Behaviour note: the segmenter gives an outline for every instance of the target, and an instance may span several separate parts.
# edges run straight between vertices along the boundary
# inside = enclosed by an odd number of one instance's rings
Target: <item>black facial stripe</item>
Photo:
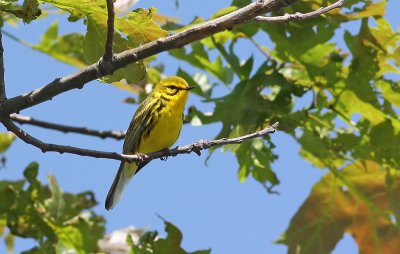
[[[172,96],[176,95],[179,91],[180,90],[176,89],[175,90],[171,92],[169,91],[165,92],[168,93],[166,94]]]
[[[178,90],[189,90],[186,88],[178,87],[174,85],[167,85],[166,87],[171,89]]]

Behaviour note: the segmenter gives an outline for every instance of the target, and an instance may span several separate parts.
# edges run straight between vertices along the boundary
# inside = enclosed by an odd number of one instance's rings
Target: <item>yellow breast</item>
[[[188,97],[188,93],[185,93],[176,100],[171,100],[165,103],[165,107],[162,111],[157,114],[158,115],[157,120],[153,129],[148,136],[144,137],[141,141],[140,146],[138,152],[146,154],[148,153],[160,151],[160,150],[171,147],[175,143],[179,136],[183,123],[183,118],[184,107]]]
[[[183,124],[182,117],[182,111],[177,110],[173,111],[172,110],[168,110],[159,115],[158,121],[156,123],[153,129],[148,136],[143,138],[140,144],[139,152],[145,154],[154,152],[171,147],[175,143],[178,138]]]

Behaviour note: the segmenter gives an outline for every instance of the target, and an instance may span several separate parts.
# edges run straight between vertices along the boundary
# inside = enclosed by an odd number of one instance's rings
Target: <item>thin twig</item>
[[[34,45],[30,44],[30,43],[19,38],[8,32],[4,30],[2,30],[2,32],[5,36],[14,41],[20,43],[20,44],[30,48],[33,48]]]
[[[254,18],[252,21],[270,23],[285,23],[291,21],[296,21],[308,19],[317,17],[323,14],[336,8],[339,8],[343,6],[344,2],[344,0],[340,0],[328,6],[320,8],[320,9],[307,13],[304,14],[297,12],[293,14],[286,14],[282,16],[272,17],[259,16]]]
[[[103,58],[103,61],[107,62],[111,62],[112,60],[113,54],[113,50],[114,30],[114,20],[115,16],[114,7],[113,2],[114,4],[114,0],[106,0],[107,4],[108,19],[107,20],[107,37],[105,46],[105,50]]]
[[[267,60],[271,59],[271,56],[264,50],[260,44],[255,41],[251,36],[249,39],[252,43],[260,52],[262,54],[266,57]]]
[[[26,124],[44,128],[63,132],[64,133],[76,133],[86,135],[103,138],[112,138],[117,140],[121,140],[125,138],[126,131],[120,130],[119,131],[115,130],[106,130],[108,131],[100,130],[96,130],[85,127],[80,127],[68,125],[54,123],[33,118],[29,116],[24,116],[17,114],[11,114],[10,119],[20,124]],[[183,124],[186,124],[190,123],[185,116]]]
[[[257,0],[257,1],[221,17],[191,27],[179,33],[150,42],[133,49],[125,51],[115,55],[109,69],[110,73],[104,73],[104,69],[100,65],[100,61],[84,68],[77,72],[65,77],[56,79],[52,82],[42,87],[27,93],[15,97],[1,103],[0,111],[0,115],[5,117],[12,113],[15,113],[43,102],[51,99],[60,94],[73,89],[82,88],[89,82],[102,77],[115,71],[129,64],[171,49],[180,48],[191,43],[202,39],[216,33],[229,29],[231,29],[239,24],[245,23],[262,14],[277,10],[281,8],[294,3],[299,0]]]
[[[129,155],[112,152],[107,152],[88,149],[84,149],[70,146],[67,146],[45,143],[32,136],[20,128],[7,118],[3,118],[1,121],[6,128],[26,143],[30,144],[42,150],[42,152],[52,152],[76,154],[78,155],[99,158],[105,158],[129,162],[136,162],[141,163],[170,156],[175,156],[179,154],[187,154],[194,152],[199,155],[201,150],[208,149],[215,146],[220,146],[230,144],[238,144],[253,139],[271,134],[275,132],[279,123],[275,123],[269,127],[257,132],[236,138],[229,139],[225,138],[209,141],[205,140],[201,140],[188,145],[178,147],[171,149],[167,149],[145,155],[136,154],[134,155]]]
[[[49,129],[56,130],[66,133],[76,133],[103,138],[113,138],[119,140],[124,139],[125,135],[125,131],[107,131],[95,130],[84,127],[80,127],[58,124],[44,121],[40,120],[27,116],[23,116],[16,114],[11,114],[10,119],[18,123],[23,124],[27,124],[45,128]]]
[[[5,72],[4,65],[4,60],[3,56],[4,50],[2,42],[2,32],[0,29],[0,102],[7,100],[6,95],[5,87],[4,72]]]

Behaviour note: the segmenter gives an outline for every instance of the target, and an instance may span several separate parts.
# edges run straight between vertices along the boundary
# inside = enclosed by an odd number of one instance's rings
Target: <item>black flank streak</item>
[[[162,95],[161,94],[160,99],[166,102],[169,102],[170,100],[170,99],[165,97]]]
[[[143,122],[144,124],[142,128],[144,129],[138,133],[142,133],[141,136],[143,137],[139,140],[141,141],[144,137],[148,137],[150,133],[154,126],[154,116],[151,114],[151,110],[148,110],[146,113],[146,114],[143,119]],[[141,142],[140,141],[138,146],[139,147]],[[153,126],[150,125],[152,124]]]
[[[148,136],[149,138],[150,133],[153,129],[155,125],[155,117],[154,115],[152,116],[148,119],[146,126],[148,127],[144,130],[143,136],[147,138]]]
[[[158,114],[162,109],[166,107],[166,104],[164,102],[160,101],[160,102],[156,108],[157,109],[155,109]]]

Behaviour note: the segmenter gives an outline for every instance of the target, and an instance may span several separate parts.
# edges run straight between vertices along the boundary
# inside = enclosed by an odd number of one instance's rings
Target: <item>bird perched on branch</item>
[[[137,153],[146,154],[159,151],[168,148],[174,144],[178,138],[183,124],[183,114],[185,105],[188,98],[189,90],[195,87],[189,86],[185,80],[179,77],[168,77],[155,86],[153,90],[148,96],[140,105],[134,115],[126,134],[123,149],[123,154],[133,154]],[[119,200],[125,187],[131,178],[149,162],[138,163],[128,163],[122,161],[116,176],[108,193],[105,204],[105,209],[110,210],[115,206]]]

